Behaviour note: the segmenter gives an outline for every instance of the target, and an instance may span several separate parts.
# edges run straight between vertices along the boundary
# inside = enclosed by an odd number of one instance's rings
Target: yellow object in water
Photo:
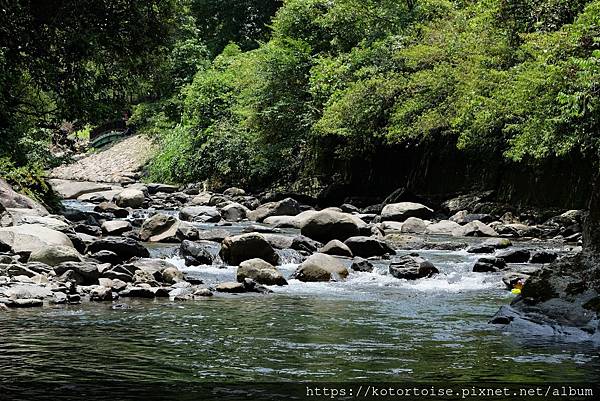
[[[521,294],[521,289],[519,288],[513,288],[511,291],[511,293],[517,295]]]

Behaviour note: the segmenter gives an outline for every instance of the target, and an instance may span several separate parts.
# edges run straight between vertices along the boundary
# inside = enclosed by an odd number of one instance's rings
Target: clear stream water
[[[417,251],[436,265],[442,273],[435,277],[409,282],[386,275],[388,260],[378,264],[374,273],[352,273],[346,282],[306,283],[290,280],[288,286],[272,288],[273,294],[216,295],[199,301],[173,302],[164,299],[148,300],[122,298],[116,302],[129,307],[115,309],[111,303],[92,303],[13,311],[0,314],[0,369],[6,378],[59,382],[91,377],[101,380],[216,382],[221,381],[405,381],[416,382],[485,381],[512,382],[596,382],[600,374],[599,348],[589,343],[573,343],[559,337],[543,337],[528,333],[506,332],[488,322],[500,306],[508,304],[513,296],[503,286],[500,274],[483,274],[470,272],[476,257],[463,251]],[[153,255],[164,257],[209,284],[220,281],[234,281],[235,267],[200,266],[187,269],[171,245],[152,248]],[[296,263],[287,263],[280,268],[288,278],[296,267]],[[295,262],[294,254],[284,254],[287,262]],[[234,231],[241,231],[242,226],[224,228]]]

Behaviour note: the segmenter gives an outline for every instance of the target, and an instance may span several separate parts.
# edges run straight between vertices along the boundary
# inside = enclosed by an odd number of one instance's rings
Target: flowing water
[[[477,257],[462,251],[417,251],[437,266],[442,273],[434,277],[411,282],[395,279],[386,273],[388,261],[378,263],[373,273],[352,273],[346,282],[304,283],[291,279],[288,286],[272,288],[273,294],[218,295],[197,301],[173,302],[166,300],[121,299],[117,302],[128,307],[115,307],[108,302],[12,311],[0,314],[0,368],[5,376],[26,380],[32,377],[57,382],[92,377],[98,380],[213,381],[354,381],[361,380],[438,382],[442,381],[561,382],[595,382],[600,375],[600,360],[597,346],[587,343],[574,343],[558,337],[544,337],[529,333],[506,332],[488,322],[501,305],[509,304],[513,296],[503,286],[500,274],[483,274],[470,271]],[[208,284],[234,280],[235,267],[202,266],[186,268],[172,245],[152,248],[153,255],[165,258]],[[294,271],[297,261],[294,253],[282,254],[287,263],[280,268],[287,278]],[[225,228],[238,232],[242,226]]]

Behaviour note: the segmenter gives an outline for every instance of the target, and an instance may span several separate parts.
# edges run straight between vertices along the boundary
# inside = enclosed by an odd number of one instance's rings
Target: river
[[[358,381],[363,380],[423,382],[456,381],[540,382],[595,382],[600,375],[600,360],[597,345],[570,342],[561,337],[538,336],[533,333],[506,332],[488,322],[500,306],[508,304],[514,296],[506,290],[499,274],[470,272],[477,256],[461,251],[417,251],[432,262],[442,272],[437,276],[409,282],[387,275],[387,261],[378,262],[373,273],[352,272],[347,281],[326,283],[303,283],[290,278],[288,286],[272,287],[273,294],[216,295],[199,301],[173,302],[165,299],[147,300],[122,298],[114,303],[93,303],[11,311],[0,315],[0,367],[4,375],[14,379],[65,382],[92,377],[97,380],[214,382],[219,381]],[[235,267],[202,266],[187,268],[176,254],[176,245],[162,245],[151,248],[152,254],[167,259],[207,284],[235,280]],[[288,278],[298,264],[294,253],[282,253],[285,263],[280,269]],[[226,228],[234,232],[244,228],[242,224]]]

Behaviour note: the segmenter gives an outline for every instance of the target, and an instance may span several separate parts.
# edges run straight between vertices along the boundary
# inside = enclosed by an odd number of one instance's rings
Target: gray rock
[[[255,258],[260,258],[274,265],[279,264],[279,257],[272,247],[264,237],[263,235],[256,233],[249,233],[225,238],[220,251],[220,255],[224,262],[234,265],[238,265],[243,261]]]
[[[219,212],[216,207],[210,206],[188,206],[180,210],[179,216],[181,220],[185,221],[206,223],[217,222],[221,221],[221,216]]]
[[[490,272],[497,272],[506,269],[507,266],[505,261],[503,259],[494,257],[488,257],[484,258],[480,258],[475,264],[472,271],[475,272],[483,272],[481,273]]]
[[[382,256],[386,254],[395,254],[394,249],[384,240],[372,237],[360,236],[355,236],[347,239],[344,244],[352,251],[353,255],[367,258],[375,256]]]
[[[433,215],[433,210],[419,203],[407,202],[402,202],[398,203],[394,203],[386,205],[381,212],[381,221],[398,221],[402,222],[411,217],[416,217],[426,219]]]
[[[230,293],[242,293],[246,292],[246,289],[243,283],[233,282],[225,282],[217,285],[215,289],[217,292]]]
[[[95,182],[75,181],[56,179],[51,179],[49,182],[54,190],[64,199],[75,199],[82,195],[89,193],[112,190],[113,189],[112,185],[108,184]]]
[[[351,265],[351,270],[361,272],[372,272],[374,268],[373,264],[371,263],[367,260],[360,257],[355,257]]]
[[[399,279],[414,280],[429,277],[439,273],[439,270],[430,262],[419,256],[405,255],[391,263],[389,267],[389,271],[391,275]]]
[[[509,247],[512,246],[512,242],[508,239],[504,238],[491,238],[486,240],[481,244],[485,246],[490,246],[496,249],[504,249]]]
[[[100,272],[98,268],[98,264],[90,262],[64,262],[54,267],[55,273],[60,276],[71,270],[73,273],[72,278],[80,285],[91,285],[98,284],[98,280],[100,276]]]
[[[331,240],[320,249],[319,252],[325,254],[336,256],[348,257],[352,257],[354,256],[352,252],[348,246],[342,242],[338,240]]]
[[[98,239],[88,245],[87,250],[88,253],[95,253],[104,250],[112,251],[119,256],[121,261],[125,261],[133,257],[149,257],[149,251],[136,241],[130,238],[118,237],[108,237],[106,238]]]
[[[29,209],[36,212],[39,215],[44,216],[48,214],[48,212],[44,207],[27,196],[17,193],[4,179],[0,178],[0,213],[8,208],[16,208]]]
[[[180,224],[179,220],[173,216],[158,213],[150,217],[143,222],[140,231],[139,236],[142,241],[155,242],[179,242],[178,231]]]
[[[35,224],[24,224],[26,225],[0,228],[0,241],[10,246],[13,253],[30,253],[37,249],[47,246],[65,246],[73,248],[73,244],[69,237],[63,233],[55,230],[49,229],[41,225]]]
[[[232,222],[237,222],[245,219],[248,213],[250,212],[248,208],[238,203],[231,203],[221,208],[220,213],[224,220]]]
[[[138,189],[131,188],[127,188],[118,194],[114,197],[115,203],[120,207],[141,208],[145,200],[144,192]]]
[[[523,249],[516,250],[508,250],[499,252],[496,257],[503,260],[507,263],[525,263],[529,261],[530,257],[530,251]]]
[[[452,235],[455,229],[461,228],[459,224],[452,221],[447,220],[443,220],[436,223],[431,224],[426,226],[426,234],[437,235]]]
[[[151,183],[146,185],[147,189],[150,194],[163,193],[173,193],[178,191],[178,187],[173,185],[164,184],[156,183]]]
[[[269,285],[279,285],[277,286],[287,285],[287,282],[279,270],[271,264],[259,258],[254,258],[242,262],[237,269],[236,278],[238,282],[244,282],[245,278],[249,278],[260,284]]]
[[[184,240],[181,244],[180,249],[180,253],[184,260],[186,266],[207,265],[211,265],[213,262],[213,257],[211,253],[200,243],[193,242],[188,240]]]
[[[300,235],[293,238],[292,244],[290,248],[299,251],[309,253],[314,253],[323,245],[319,242],[302,235]]]
[[[313,239],[324,243],[333,239],[337,239],[343,241],[353,236],[360,235],[362,230],[368,227],[365,222],[354,216],[330,209],[327,209],[316,213],[305,222],[301,229],[301,234]]]
[[[304,262],[300,264],[294,274],[295,278],[301,281],[308,282],[314,282],[344,279],[348,276],[348,271],[342,262],[338,259],[332,256],[321,253],[316,253],[307,258]]]
[[[246,195],[246,191],[243,190],[243,189],[235,187],[233,187],[226,189],[223,193],[223,195],[233,197]]]
[[[300,213],[299,205],[297,201],[291,198],[287,198],[277,202],[271,202],[261,205],[256,209],[248,213],[248,218],[253,221],[261,222],[265,220],[266,218],[274,216],[294,216]]]
[[[184,280],[184,277],[182,272],[174,266],[173,267],[169,267],[166,269],[162,271],[162,281],[166,283],[173,284]]]
[[[401,227],[400,232],[404,233],[421,234],[425,233],[427,230],[427,226],[431,224],[428,220],[427,222],[422,219],[415,217],[409,217],[403,222]]]
[[[489,226],[477,220],[460,227],[453,231],[452,236],[478,237],[494,237],[499,236],[497,232]]]
[[[221,243],[226,237],[232,236],[230,232],[224,229],[213,229],[209,230],[203,230],[198,232],[198,240],[203,240]]]
[[[45,246],[37,249],[32,252],[29,258],[29,262],[39,262],[51,266],[56,266],[64,262],[78,262],[82,260],[81,255],[74,248],[67,246]]]
[[[491,246],[481,244],[479,245],[470,246],[466,251],[469,253],[475,253],[479,254],[484,253],[493,253],[495,252],[495,248]]]
[[[102,224],[101,228],[104,235],[110,235],[117,236],[132,230],[132,224],[127,221],[117,220],[112,221],[106,221]]]
[[[129,213],[130,212],[126,209],[118,206],[114,203],[108,202],[103,202],[94,207],[94,211],[100,213],[109,213],[113,214],[117,218],[124,218],[128,217]]]
[[[540,264],[550,263],[554,262],[558,257],[558,256],[556,252],[548,251],[536,251],[531,254],[530,263],[542,263]]]

